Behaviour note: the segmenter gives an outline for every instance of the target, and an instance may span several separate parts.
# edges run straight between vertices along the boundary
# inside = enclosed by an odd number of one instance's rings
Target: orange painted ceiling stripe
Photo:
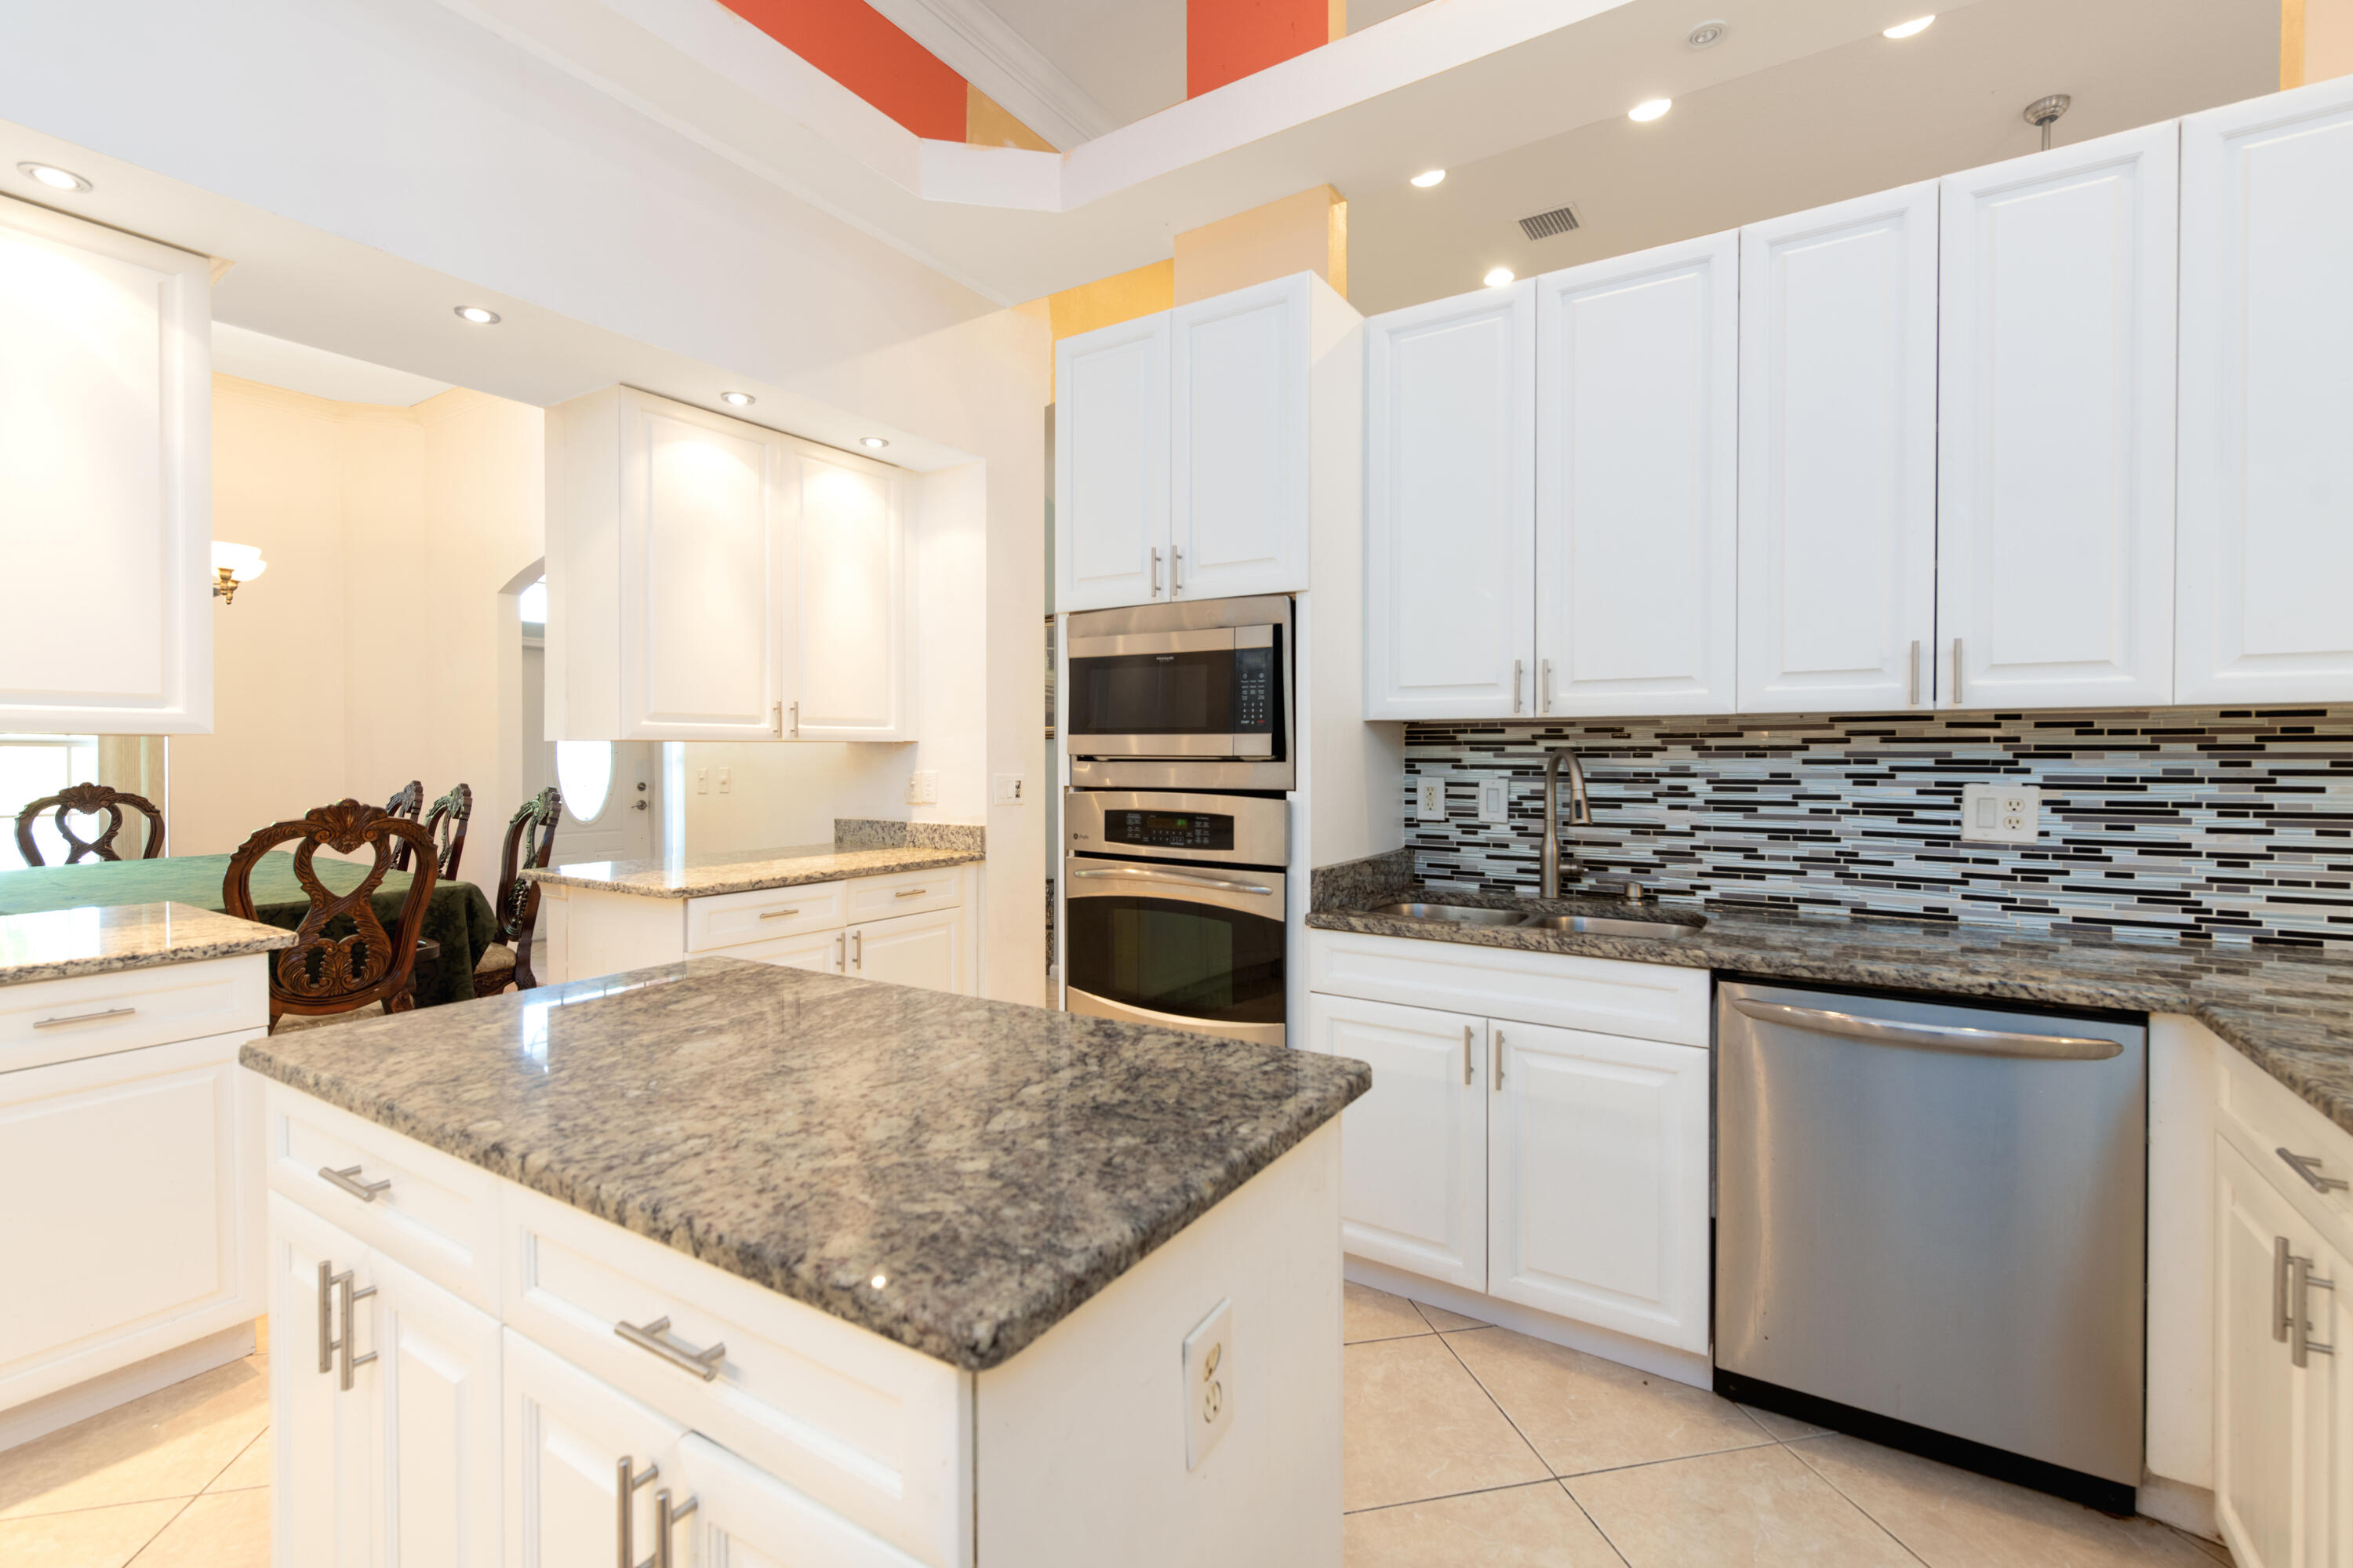
[[[957,143],[965,139],[966,83],[958,74],[862,0],[721,0],[722,4],[918,136]]]
[[[1330,0],[1187,0],[1187,97],[1190,99],[1328,43],[1332,23]]]

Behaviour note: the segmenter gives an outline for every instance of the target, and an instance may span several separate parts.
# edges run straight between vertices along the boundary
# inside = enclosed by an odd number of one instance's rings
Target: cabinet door
[[[905,563],[900,496],[888,471],[875,464],[803,452],[797,456],[797,505],[789,527],[793,567],[787,600],[793,607],[792,652],[786,683],[788,736],[805,740],[899,741],[915,738],[908,719],[905,683]]]
[[[619,736],[613,738],[680,740],[769,738],[774,735],[781,634],[777,585],[778,493],[785,454],[772,431],[626,389],[619,396]]]
[[[922,1561],[885,1542],[781,1480],[698,1434],[689,1432],[680,1444],[678,1501],[693,1499],[694,1511],[679,1525],[681,1563],[739,1568],[921,1568]]]
[[[356,1372],[353,1397],[370,1394],[376,1431],[373,1519],[379,1535],[379,1563],[389,1568],[495,1568],[501,1558],[501,1345],[498,1321],[381,1255],[370,1255],[366,1277],[378,1294],[358,1308],[361,1354],[373,1350],[378,1360]]]
[[[2320,1568],[2327,1563],[2327,1493],[2338,1483],[2325,1472],[2328,1383],[2334,1376],[2334,1356],[2312,1354],[2306,1369],[2293,1367],[2285,1324],[2295,1257],[2316,1258],[2320,1250],[2302,1217],[2229,1141],[2216,1139],[2216,1514],[2236,1561],[2249,1568]],[[2331,1291],[2316,1292],[2313,1305],[2327,1312]]]
[[[769,940],[714,949],[717,955],[828,973],[843,973],[847,935],[843,930],[828,930],[773,938]]]
[[[269,1360],[273,1467],[271,1499],[276,1563],[290,1568],[371,1568],[376,1428],[367,1390],[342,1390],[337,1358],[326,1345],[343,1328],[334,1290],[322,1284],[321,1272],[366,1274],[368,1250],[353,1237],[278,1193],[269,1196],[269,1305],[274,1351]]]
[[[1731,231],[1537,278],[1536,712],[1557,715],[1674,715],[1733,711],[1736,682],[1738,235]]]
[[[678,1469],[677,1446],[684,1429],[513,1331],[502,1330],[506,1568],[597,1568],[620,1562],[641,1563],[652,1556],[655,1494]],[[622,1552],[618,1465],[626,1459],[640,1478],[650,1464],[663,1472],[648,1484],[633,1487],[628,1504],[628,1552]]]
[[[20,587],[0,616],[0,731],[198,735],[212,730],[209,260],[197,256],[15,200],[0,199],[0,336],[7,366],[0,379],[0,518],[5,519],[8,575]]]
[[[1343,1112],[1343,1242],[1346,1252],[1477,1290],[1487,1289],[1487,1139],[1488,1023],[1480,1018],[1311,993],[1306,1043],[1309,1049],[1365,1061],[1373,1067],[1374,1087]]]
[[[961,991],[964,964],[964,912],[959,908],[894,917],[851,927],[847,933],[847,973],[859,978],[951,992]]]
[[[1171,598],[1202,599],[1308,589],[1312,274],[1303,273],[1177,307],[1171,314]]]
[[[1526,680],[1535,668],[1535,282],[1526,281],[1392,313],[1368,322],[1366,594],[1366,717],[1379,719],[1499,719],[1529,711]]]
[[[2187,118],[2182,123],[2179,599],[2176,700],[2184,703],[2343,702],[2353,697],[2353,299],[2344,284],[2353,267],[2353,79],[2341,79]]]
[[[1898,708],[1927,705],[1935,646],[1937,228],[1936,185],[1929,182],[1749,227],[1741,232],[1738,708],[1748,713]]]
[[[2177,127],[2168,122],[1945,178],[1942,191],[1939,368],[1937,706],[1965,708],[2158,704],[2171,701]]]
[[[1058,585],[1056,609],[1068,611],[1140,604],[1161,599],[1166,591],[1170,514],[1169,317],[1163,313],[1063,339],[1056,347],[1055,526]]]
[[[1688,1351],[1704,1352],[1709,1344],[1709,1054],[1705,1049],[1494,1020],[1492,1045],[1497,1074],[1489,1125],[1489,1294]]]

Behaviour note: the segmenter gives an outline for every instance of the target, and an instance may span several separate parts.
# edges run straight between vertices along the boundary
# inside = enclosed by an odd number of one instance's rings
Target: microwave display
[[[1267,646],[1075,657],[1071,660],[1070,730],[1075,736],[1272,736],[1280,728],[1282,698],[1278,683],[1279,649]]]
[[[1204,851],[1231,851],[1235,846],[1233,816],[1219,813],[1114,810],[1104,813],[1103,836],[1109,843]]]

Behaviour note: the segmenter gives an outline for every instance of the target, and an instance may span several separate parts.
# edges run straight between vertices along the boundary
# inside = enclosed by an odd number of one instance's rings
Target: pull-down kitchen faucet
[[[1583,769],[1573,749],[1562,747],[1547,752],[1545,779],[1545,816],[1539,896],[1548,900],[1560,897],[1560,844],[1557,828],[1558,808],[1558,773],[1565,759],[1570,777],[1572,825],[1590,825],[1591,810]]]

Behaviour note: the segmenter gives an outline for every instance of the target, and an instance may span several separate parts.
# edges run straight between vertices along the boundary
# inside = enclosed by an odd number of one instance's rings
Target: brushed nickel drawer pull
[[[2345,1179],[2319,1174],[2324,1162],[2319,1157],[2297,1155],[2283,1146],[2275,1149],[2276,1155],[2316,1192],[2353,1190],[2353,1185]]]
[[[631,1458],[625,1457],[617,1463],[617,1568],[646,1568],[634,1558],[634,1495],[637,1489],[655,1480],[659,1474],[658,1462],[649,1463],[642,1472],[636,1471]]]
[[[2287,1237],[2275,1235],[2272,1276],[2272,1337],[2275,1341],[2285,1342],[2288,1339],[2290,1324],[2290,1280],[2294,1260],[2290,1243]]]
[[[1916,707],[1919,704],[1920,657],[1921,644],[1918,640],[1913,640],[1910,644],[1909,663],[1909,690],[1908,705]]]
[[[389,1178],[365,1183],[358,1179],[363,1166],[355,1164],[340,1170],[320,1167],[318,1175],[342,1191],[365,1202],[372,1202],[392,1184]]]
[[[894,898],[905,898],[924,895],[932,891],[928,887],[918,886],[901,889],[894,893]]]
[[[1465,1024],[1463,1032],[1462,1082],[1464,1086],[1470,1086],[1472,1081],[1473,1065],[1472,1056],[1474,1026]]]
[[[715,1379],[725,1354],[723,1340],[699,1352],[690,1351],[674,1344],[664,1337],[670,1331],[670,1319],[666,1315],[640,1327],[622,1320],[615,1325],[616,1335],[708,1382]]]
[[[340,1388],[346,1392],[353,1389],[355,1368],[378,1361],[379,1352],[375,1351],[355,1358],[352,1353],[355,1339],[354,1307],[357,1302],[377,1295],[377,1287],[354,1289],[354,1277],[353,1270],[344,1270],[334,1277],[338,1296],[343,1332],[336,1345],[339,1351]]]
[[[698,1508],[699,1499],[691,1497],[683,1505],[672,1505],[670,1490],[663,1489],[656,1492],[656,1526],[658,1533],[651,1568],[675,1568],[673,1531],[677,1523],[693,1514]]]
[[[41,1029],[132,1016],[138,1010],[133,1006],[124,1006],[82,1013],[36,1020],[31,1026],[36,1029]]]
[[[2292,1364],[2300,1369],[2308,1366],[2308,1353],[2335,1354],[2336,1345],[2313,1340],[2309,1337],[2308,1298],[2311,1289],[2335,1290],[2335,1281],[2311,1274],[2313,1259],[2294,1255],[2290,1260],[2293,1270],[2290,1297],[2290,1345]]]
[[[794,907],[761,912],[758,917],[762,920],[792,916],[800,914],[800,909]]]
[[[1494,1030],[1493,1033],[1493,1090],[1500,1094],[1504,1090],[1505,1073],[1504,1056],[1505,1039],[1502,1030]]]
[[[862,928],[849,932],[849,956],[852,969],[862,972]]]

